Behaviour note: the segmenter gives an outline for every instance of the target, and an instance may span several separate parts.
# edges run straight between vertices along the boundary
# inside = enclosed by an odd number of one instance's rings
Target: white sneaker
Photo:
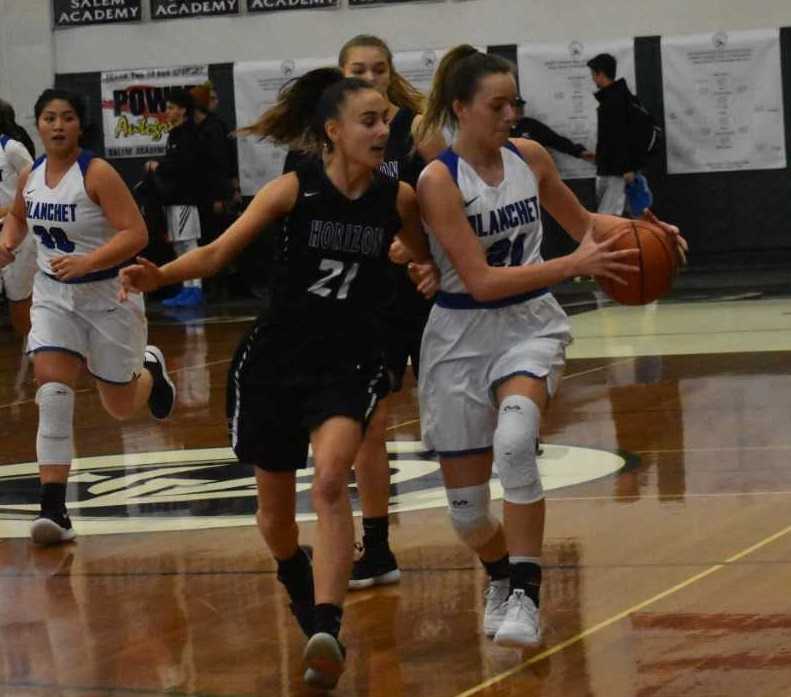
[[[304,652],[304,658],[306,669],[304,675],[304,681],[309,686],[325,690],[331,690],[335,688],[342,672],[344,671],[346,650],[339,640],[327,633],[316,633],[309,639]]]
[[[485,592],[484,633],[489,637],[495,637],[506,616],[507,608],[507,603],[510,591],[510,579],[506,578],[507,579],[491,580]]]
[[[30,533],[31,539],[34,544],[42,546],[46,546],[58,544],[71,541],[75,539],[76,535],[72,527],[68,514],[43,513],[32,522]]]
[[[533,648],[541,644],[542,637],[540,623],[539,610],[523,589],[515,589],[508,599],[506,614],[502,623],[494,638],[494,642],[499,645],[520,648]]]

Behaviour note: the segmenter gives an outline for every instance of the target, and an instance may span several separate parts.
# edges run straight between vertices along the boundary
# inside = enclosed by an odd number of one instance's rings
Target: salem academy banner
[[[208,81],[208,65],[123,70],[102,73],[102,117],[106,157],[131,157],[158,156],[164,153],[169,128],[165,113],[168,93],[177,88],[189,88]]]
[[[62,27],[79,26],[124,22],[141,22],[141,0],[53,0],[52,4],[54,25],[58,28]]]

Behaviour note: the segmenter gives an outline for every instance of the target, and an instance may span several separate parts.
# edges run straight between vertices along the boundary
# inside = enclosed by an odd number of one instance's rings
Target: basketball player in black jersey
[[[441,134],[433,134],[416,143],[413,136],[421,121],[425,97],[394,68],[392,53],[386,43],[376,36],[358,34],[341,47],[338,59],[339,66],[346,76],[367,79],[387,101],[390,130],[381,170],[394,179],[406,182],[414,187],[425,164],[435,158],[447,146]],[[398,582],[401,574],[388,542],[388,508],[390,492],[390,470],[385,431],[389,399],[378,405],[355,461],[355,476],[363,513],[363,534],[362,553],[354,565],[349,588],[365,588],[373,585]],[[408,276],[406,264],[410,261],[409,254],[397,240],[391,249],[391,259],[396,263],[389,267],[394,289],[393,300],[382,309],[378,319],[387,335],[387,366],[393,380],[393,391],[400,390],[408,360],[417,378],[421,338],[431,305],[417,290]]]
[[[279,250],[283,271],[275,276],[271,311],[261,317],[239,346],[229,374],[228,414],[233,446],[238,459],[255,465],[258,499],[258,525],[278,565],[278,577],[289,593],[292,609],[309,640],[305,650],[307,684],[333,689],[344,666],[345,650],[338,640],[343,602],[352,566],[353,520],[346,479],[377,401],[389,390],[375,316],[388,285],[385,277],[390,246],[396,233],[417,261],[429,261],[428,248],[421,232],[413,189],[378,173],[389,133],[387,103],[368,81],[344,78],[335,67],[311,71],[285,88],[277,104],[252,127],[256,134],[272,141],[324,153],[264,186],[238,221],[213,242],[159,268],[144,259],[124,270],[122,280],[127,291],[148,291],[183,280],[207,276],[225,266],[270,223],[286,218]],[[312,563],[298,545],[295,505],[296,470],[306,466],[309,442],[313,449],[312,501],[318,516],[317,543]],[[431,278],[420,290],[433,292]]]

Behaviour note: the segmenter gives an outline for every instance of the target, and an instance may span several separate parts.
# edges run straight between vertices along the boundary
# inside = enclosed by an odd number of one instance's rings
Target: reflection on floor
[[[401,585],[348,596],[342,633],[349,649],[348,667],[335,694],[341,697],[763,697],[791,694],[791,526],[791,437],[791,299],[745,294],[742,299],[701,292],[643,308],[616,307],[596,297],[564,297],[576,334],[562,385],[543,426],[543,470],[556,478],[549,495],[542,595],[545,649],[529,655],[495,646],[480,632],[485,576],[477,559],[456,540],[447,521],[435,464],[420,447],[414,381],[394,400],[389,423],[394,477],[392,500],[400,506],[390,534],[403,571]],[[80,536],[74,546],[36,550],[21,536],[34,509],[35,467],[18,464],[34,461],[36,414],[32,381],[16,384],[19,349],[6,335],[0,336],[0,685],[1,697],[313,697],[302,683],[302,641],[253,521],[254,493],[249,470],[227,461],[224,396],[228,362],[254,311],[248,306],[237,309],[212,308],[186,317],[152,311],[151,339],[163,346],[180,392],[172,420],[155,424],[143,417],[120,425],[102,413],[91,381],[83,380],[77,393],[77,454],[94,459],[69,485]],[[315,524],[302,524],[302,541],[315,543]],[[304,506],[309,481],[300,479]]]

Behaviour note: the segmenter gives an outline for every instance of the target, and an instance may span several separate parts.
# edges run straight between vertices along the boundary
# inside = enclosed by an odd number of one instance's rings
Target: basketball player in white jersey
[[[9,305],[9,310],[12,327],[19,336],[26,337],[30,328],[29,312],[36,266],[36,255],[35,242],[31,239],[25,241],[17,253],[14,263],[0,270],[0,283]],[[23,144],[7,135],[0,128],[0,229],[14,198],[19,177],[24,168],[29,167],[32,163],[32,158]]]
[[[84,367],[96,378],[102,403],[109,414],[118,419],[130,418],[147,402],[154,418],[165,418],[172,411],[175,394],[160,350],[146,344],[147,326],[141,297],[122,303],[118,300],[120,266],[147,245],[146,227],[126,185],[111,165],[79,147],[85,108],[79,97],[63,90],[46,90],[37,100],[34,111],[45,153],[20,175],[15,197],[6,217],[0,241],[0,267],[10,264],[28,235],[36,239],[38,271],[34,282],[28,350],[33,356],[39,414],[36,448],[41,480],[41,513],[30,528],[34,544],[55,544],[76,537],[65,506],[66,484],[74,452],[73,443],[74,387]]]
[[[517,89],[510,62],[467,46],[451,49],[440,64],[421,128],[438,130],[449,124],[457,129],[454,145],[424,170],[418,184],[419,204],[442,281],[422,339],[419,391],[423,440],[439,454],[453,525],[462,540],[479,555],[490,576],[483,631],[501,645],[531,647],[540,644],[539,599],[545,508],[535,449],[542,411],[557,387],[571,333],[567,317],[547,288],[579,274],[615,278],[633,268],[636,251],[612,251],[615,238],[600,243],[597,232],[612,226],[618,218],[588,213],[563,183],[548,153],[538,143],[508,137],[516,117]],[[544,262],[541,256],[541,205],[581,244],[571,255]],[[489,481],[494,463],[504,490],[504,526],[491,515]],[[686,246],[675,227],[661,224],[680,246]]]

